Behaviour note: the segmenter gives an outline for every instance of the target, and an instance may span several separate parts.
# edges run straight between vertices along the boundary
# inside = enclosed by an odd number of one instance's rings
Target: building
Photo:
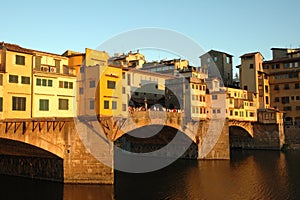
[[[72,117],[76,116],[76,101],[75,97],[76,93],[76,70],[68,65],[69,61],[68,57],[63,56],[56,54],[33,50],[34,53],[33,58],[32,87],[32,117]]]
[[[145,59],[144,55],[139,52],[139,50],[137,50],[134,54],[131,50],[129,53],[125,54],[116,54],[112,57],[109,58],[108,63],[109,65],[116,66],[120,66],[130,68],[135,68],[137,69],[142,68],[143,64],[145,63]]]
[[[271,102],[271,106],[285,112],[285,124],[300,124],[300,87],[300,79],[299,75],[300,69],[299,67],[300,61],[299,49],[294,49],[272,48],[273,54],[273,59],[268,61],[263,62],[263,66],[264,70],[268,75],[270,84]]]
[[[219,51],[214,50],[210,50],[210,51],[200,56],[201,64],[201,68],[208,73],[209,77],[212,78],[217,77],[222,79],[223,80],[223,84],[226,86],[231,86],[233,83],[233,65],[232,60],[233,56],[227,53]]]
[[[208,118],[220,118],[225,117],[232,120],[247,121],[257,121],[257,106],[258,102],[256,97],[257,95],[252,92],[245,90],[236,88],[222,87],[220,85],[220,79],[216,78],[206,80],[209,91],[209,95],[207,95],[208,100],[209,98],[210,103],[208,107],[209,110],[208,114]]]
[[[72,53],[72,51],[68,51],[69,63],[71,63],[73,67],[80,66],[79,72],[77,76],[77,107],[79,116],[121,116],[122,94],[122,67],[109,65],[108,64],[109,55],[105,52],[86,48],[84,53]]]
[[[173,59],[171,60],[165,60],[150,62],[145,63],[143,66],[142,70],[158,73],[164,74],[177,75],[181,72],[190,71],[192,67],[190,65],[189,67],[189,62],[187,60],[179,59]]]
[[[263,60],[264,59],[260,52],[255,52],[253,53],[248,53],[241,56],[241,65],[237,66],[239,67],[240,83],[240,88],[247,91],[252,92],[258,95],[258,99],[259,103],[257,108],[262,109],[271,107],[270,106],[270,98],[269,79],[268,75],[267,75],[262,66]]]
[[[206,111],[207,113],[206,96],[206,84],[203,79],[192,77],[177,77],[172,79],[166,80],[166,108],[171,110],[175,109],[176,110],[181,110],[185,115],[187,119],[199,120],[203,120],[207,118]]]
[[[0,101],[0,119],[11,118],[32,118],[31,111],[32,102],[31,104],[32,82],[32,62],[34,53],[32,50],[24,48],[14,44],[10,44],[2,42],[0,45],[0,59],[1,63],[0,74],[0,90],[1,94]]]

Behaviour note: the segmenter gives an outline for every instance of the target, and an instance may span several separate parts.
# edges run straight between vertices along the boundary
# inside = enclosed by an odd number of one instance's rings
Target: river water
[[[132,174],[115,171],[115,185],[65,185],[57,183],[42,181],[36,181],[22,178],[5,176],[0,176],[1,191],[0,192],[0,199],[41,199],[88,200],[99,199],[103,200],[118,199],[140,199],[144,200],[149,199],[211,199],[215,200],[220,199],[270,199],[274,200],[291,199],[300,199],[300,152],[294,151],[284,153],[277,151],[249,151],[235,150],[231,152],[231,160],[214,160],[208,161],[186,160],[179,160],[167,167],[158,171],[144,174]]]

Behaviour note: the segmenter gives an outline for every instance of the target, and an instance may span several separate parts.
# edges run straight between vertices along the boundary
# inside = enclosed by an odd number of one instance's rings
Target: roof
[[[254,52],[250,53],[247,53],[241,56],[240,57],[240,58],[247,57],[251,57],[257,54],[259,54],[263,57],[261,53],[259,52]]]
[[[291,62],[300,61],[300,57],[296,57],[294,58],[282,58],[276,59],[265,61],[264,60],[263,64],[267,64],[280,63]]]
[[[15,44],[5,43],[6,42],[1,42],[0,44],[0,48],[3,48],[1,49],[5,48],[10,51],[13,51],[21,53],[30,54],[34,54],[34,51],[30,49],[27,49]]]
[[[32,55],[38,53],[40,53],[52,55],[62,57],[66,57],[58,54],[47,52],[37,50],[29,49],[22,47],[16,44],[12,44],[3,42],[0,43],[0,48],[4,48],[3,47],[10,51],[19,52],[19,53],[32,54]]]
[[[234,56],[225,52],[220,51],[216,50],[212,50],[214,49],[211,50],[207,53],[213,52],[222,53],[220,54],[225,54],[225,55],[230,57],[234,57]]]

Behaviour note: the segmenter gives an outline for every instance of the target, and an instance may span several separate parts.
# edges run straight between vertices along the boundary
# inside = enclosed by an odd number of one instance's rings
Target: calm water
[[[132,174],[116,172],[116,181],[115,186],[79,185],[66,185],[55,183],[39,181],[34,181],[26,179],[4,176],[0,176],[1,190],[0,195],[0,199],[70,199],[74,200],[111,199],[208,199],[280,199],[300,199],[300,152],[290,152],[284,153],[273,151],[233,151],[231,154],[232,157],[230,161],[202,161],[180,160],[166,168],[155,172],[144,174]]]

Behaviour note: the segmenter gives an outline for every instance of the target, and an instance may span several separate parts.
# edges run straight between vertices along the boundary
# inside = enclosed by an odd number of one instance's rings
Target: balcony
[[[35,68],[37,69],[34,70],[41,72],[47,73],[60,74],[72,76],[76,76],[76,73],[75,68],[68,66],[64,65],[62,69],[62,70],[61,72],[61,67],[59,68],[55,67],[57,66],[45,65],[41,65],[40,69]]]

